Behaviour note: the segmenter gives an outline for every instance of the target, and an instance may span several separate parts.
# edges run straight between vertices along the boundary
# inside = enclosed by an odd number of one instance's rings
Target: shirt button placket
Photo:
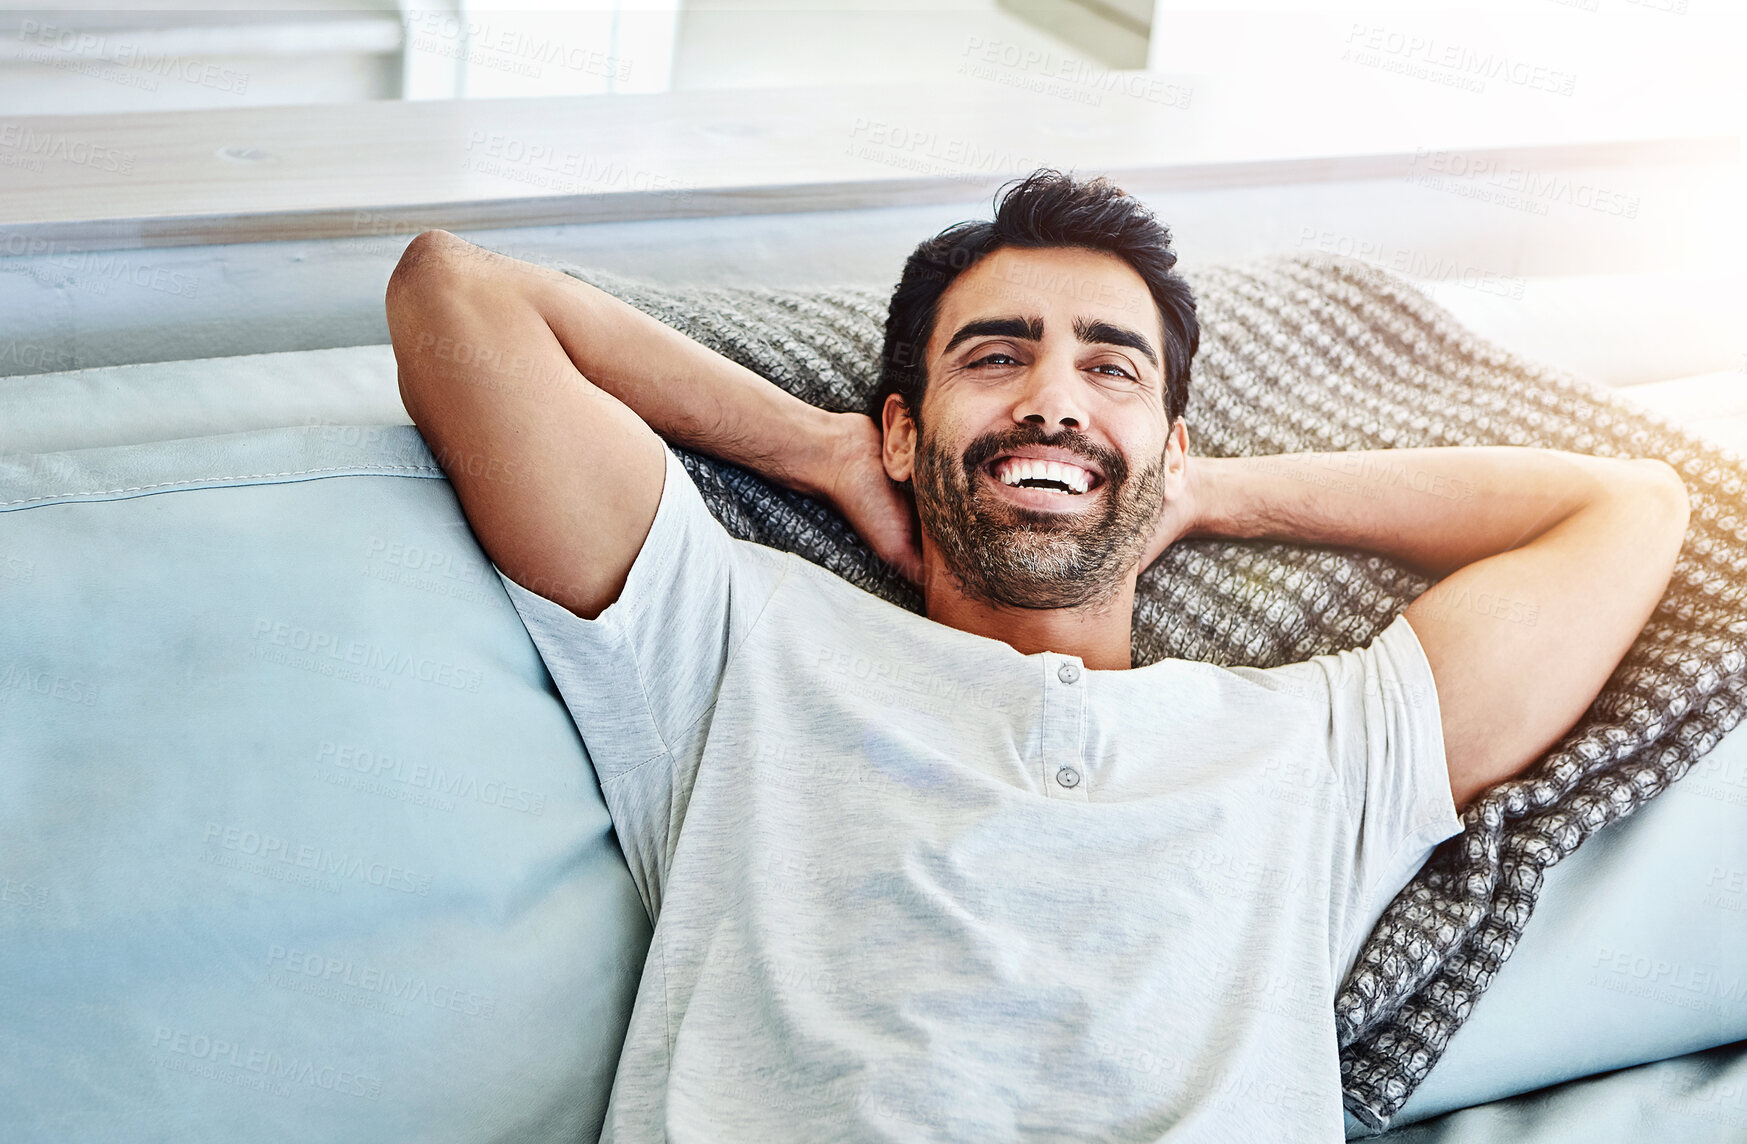
[[[1043,736],[1045,781],[1051,797],[1088,801],[1087,783],[1082,760],[1086,699],[1082,668],[1070,659],[1047,653],[1045,665],[1045,723]]]

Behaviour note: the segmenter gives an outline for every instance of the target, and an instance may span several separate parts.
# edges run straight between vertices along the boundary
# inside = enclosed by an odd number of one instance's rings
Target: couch
[[[583,743],[434,460],[401,408],[387,345],[116,366],[0,379],[0,1139],[17,1140],[590,1140],[598,1130],[651,924],[623,866]],[[1497,1138],[1720,1140],[1746,1123],[1747,959],[1747,732],[1735,731],[1676,786],[1554,868],[1521,943],[1388,1137],[1464,1144]]]

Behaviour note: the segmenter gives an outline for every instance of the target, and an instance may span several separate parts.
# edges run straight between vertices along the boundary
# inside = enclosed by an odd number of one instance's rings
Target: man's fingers
[[[882,546],[882,557],[911,583],[919,584],[921,580],[921,559],[914,538],[907,530],[893,532]]]

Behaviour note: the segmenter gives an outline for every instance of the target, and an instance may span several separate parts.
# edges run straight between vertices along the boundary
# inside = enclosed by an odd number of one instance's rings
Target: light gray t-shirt
[[[1031,653],[912,614],[799,557],[731,537],[712,514],[671,448],[657,516],[619,598],[591,622],[501,576],[585,739],[635,882],[656,924],[611,1098],[603,1140],[770,1144],[777,1141],[1341,1141],[1344,1136],[1333,997],[1377,917],[1440,841],[1461,831],[1447,776],[1433,675],[1409,623],[1398,618],[1370,646],[1263,671],[1170,659],[1132,670],[1089,670],[1072,654]]]

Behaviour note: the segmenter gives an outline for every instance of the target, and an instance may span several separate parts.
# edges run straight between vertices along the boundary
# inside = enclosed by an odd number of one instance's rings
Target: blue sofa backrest
[[[0,1140],[593,1140],[598,1132],[651,928],[621,856],[582,740],[440,470],[412,426],[310,426],[0,459]]]

